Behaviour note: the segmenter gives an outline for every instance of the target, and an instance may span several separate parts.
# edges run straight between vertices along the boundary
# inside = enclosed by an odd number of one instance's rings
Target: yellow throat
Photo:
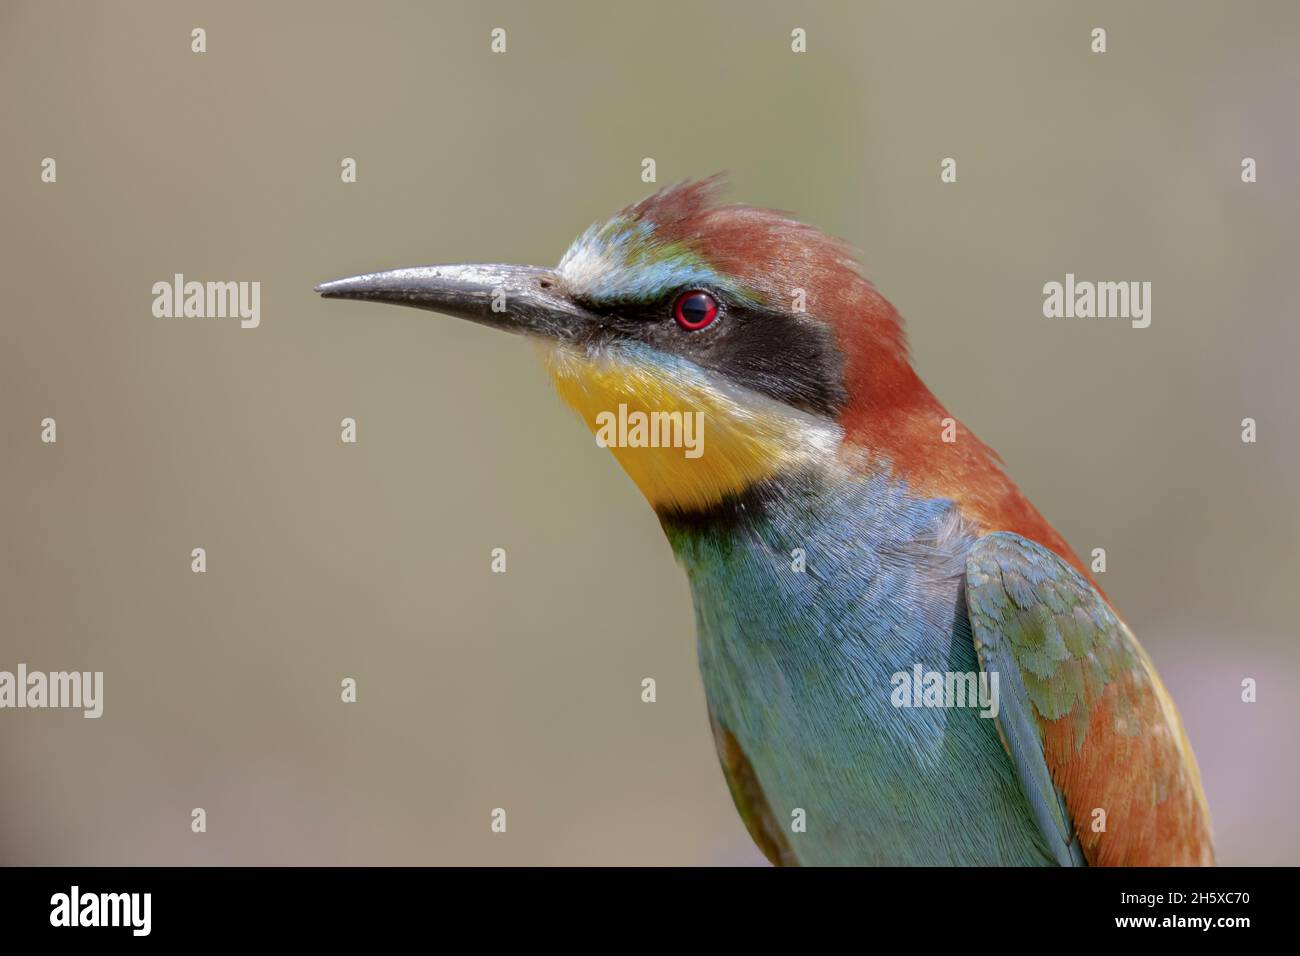
[[[605,347],[594,349],[545,344],[544,359],[561,399],[576,411],[601,443],[607,447],[656,510],[704,510],[764,479],[786,470],[821,463],[837,453],[843,432],[835,425],[718,378],[697,366],[641,348]]]

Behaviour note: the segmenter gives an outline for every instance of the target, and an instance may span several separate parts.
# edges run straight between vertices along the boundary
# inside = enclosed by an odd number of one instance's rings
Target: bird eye
[[[686,292],[677,298],[673,311],[674,317],[683,330],[696,331],[704,328],[713,323],[718,315],[718,305],[713,296],[706,292],[697,290]]]

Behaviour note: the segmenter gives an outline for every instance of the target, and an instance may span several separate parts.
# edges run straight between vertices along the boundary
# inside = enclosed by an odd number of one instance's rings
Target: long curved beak
[[[590,312],[573,302],[564,292],[562,284],[554,270],[528,266],[476,264],[423,266],[370,273],[322,283],[314,288],[322,297],[383,302],[439,312],[503,330],[556,339],[571,338],[594,319]]]

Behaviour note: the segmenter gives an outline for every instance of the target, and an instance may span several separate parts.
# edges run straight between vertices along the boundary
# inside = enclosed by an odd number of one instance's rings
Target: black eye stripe
[[[603,315],[603,321],[588,332],[592,345],[634,340],[668,354],[678,355],[729,380],[801,410],[834,418],[848,401],[844,383],[844,358],[831,327],[807,315],[793,315],[777,308],[732,297],[723,292],[688,287],[653,302],[639,301],[594,304],[589,307]],[[718,306],[718,317],[701,329],[689,330],[676,320],[676,303],[684,294],[705,291]]]

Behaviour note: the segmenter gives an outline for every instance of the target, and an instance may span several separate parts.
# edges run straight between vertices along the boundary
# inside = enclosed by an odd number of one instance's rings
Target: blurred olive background
[[[732,198],[794,211],[859,248],[867,272],[907,317],[917,366],[942,400],[1003,456],[1012,475],[1081,553],[1106,548],[1105,588],[1150,652],[1180,707],[1201,764],[1223,864],[1300,863],[1296,604],[1300,211],[1300,10],[1294,3],[1125,3],[35,3],[0,5],[0,177],[5,225],[0,241],[0,669],[104,670],[105,715],[95,722],[74,711],[0,711],[0,861],[7,863],[717,864],[758,862],[717,770],[697,670],[689,589],[639,492],[554,396],[528,342],[424,312],[317,300],[315,282],[379,268],[452,261],[554,263],[581,228],[645,194],[640,161],[655,158],[659,184],[729,169]],[[1152,281],[1153,324],[1043,318],[1041,287],[1069,271],[1083,279]],[[188,279],[261,281],[261,322],[153,318],[151,285],[179,271]],[[358,420],[359,444],[340,443],[340,419]],[[1109,53],[1089,52],[1092,27],[1107,28]],[[942,158],[958,160],[958,183],[939,183]],[[1240,182],[1242,157],[1258,160],[1259,183]],[[358,703],[340,703],[340,680],[358,680]],[[1240,442],[1242,418],[1258,420],[1258,444]],[[58,444],[40,443],[43,417],[57,419]],[[658,703],[640,702],[641,678],[657,679]],[[507,54],[489,52],[492,28],[507,29]],[[207,548],[208,573],[190,572],[192,548]],[[494,547],[507,549],[508,573],[489,573]],[[57,159],[57,184],[40,182],[42,158]],[[193,807],[207,810],[208,833],[190,833]],[[792,28],[807,30],[808,53],[790,52]],[[508,810],[508,833],[490,832],[494,807]],[[357,159],[358,182],[341,183],[342,158]],[[1259,681],[1258,703],[1240,702],[1245,677]],[[207,53],[190,52],[192,28],[207,30]]]

